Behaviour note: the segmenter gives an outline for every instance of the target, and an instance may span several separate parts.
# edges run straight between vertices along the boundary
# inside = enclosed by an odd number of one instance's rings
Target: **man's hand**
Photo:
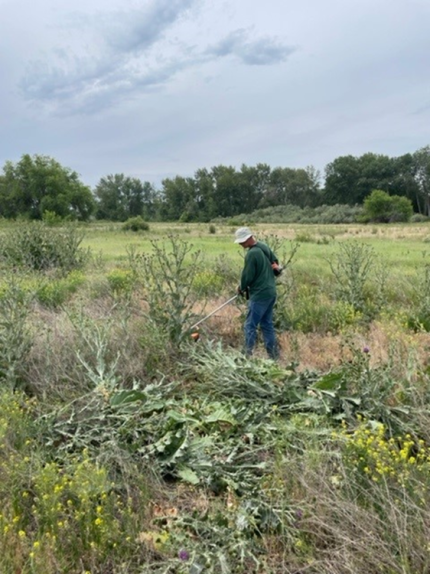
[[[273,271],[274,275],[277,277],[281,275],[283,270],[283,267],[276,262],[274,262],[271,264]]]
[[[247,300],[249,300],[249,288],[247,287],[246,289],[242,290],[240,286],[237,289],[238,296],[239,295],[243,297],[246,297]]]

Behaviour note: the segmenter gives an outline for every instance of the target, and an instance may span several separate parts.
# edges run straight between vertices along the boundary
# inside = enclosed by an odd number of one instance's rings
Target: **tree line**
[[[101,178],[93,190],[81,182],[77,173],[48,156],[26,154],[16,163],[7,160],[0,176],[0,216],[10,219],[23,218],[37,220],[50,214],[62,219],[87,221],[92,218],[114,221],[125,221],[132,217],[140,216],[146,220],[175,221],[206,221],[249,213],[257,209],[282,205],[294,205],[301,208],[325,205],[363,205],[374,190],[380,190],[391,196],[398,196],[409,199],[415,212],[430,216],[430,145],[396,158],[370,152],[358,157],[350,155],[338,157],[326,166],[324,184],[320,173],[312,166],[304,168],[272,167],[262,162],[254,166],[242,165],[240,169],[222,165],[197,170],[193,177],[165,178],[158,189],[152,183],[121,174],[111,174]]]

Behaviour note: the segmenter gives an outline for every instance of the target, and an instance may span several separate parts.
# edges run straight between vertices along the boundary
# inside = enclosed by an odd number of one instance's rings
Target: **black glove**
[[[237,288],[237,292],[240,296],[244,297],[242,296],[246,297],[247,300],[249,300],[249,288],[247,287],[246,289],[242,290],[240,286]]]

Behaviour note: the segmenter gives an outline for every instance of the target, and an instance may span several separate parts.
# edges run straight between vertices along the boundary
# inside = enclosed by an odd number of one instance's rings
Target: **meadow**
[[[5,574],[206,574],[302,574],[423,574],[430,571],[430,435],[429,431],[430,225],[255,225],[252,230],[275,250],[286,269],[278,280],[276,326],[281,348],[280,362],[268,360],[260,343],[252,359],[242,355],[242,327],[247,302],[239,299],[201,324],[197,343],[190,336],[193,324],[235,294],[243,261],[243,250],[233,243],[234,227],[224,224],[150,224],[149,232],[124,232],[119,224],[107,222],[65,227],[40,224],[1,224],[0,337],[0,493],[0,573]]]

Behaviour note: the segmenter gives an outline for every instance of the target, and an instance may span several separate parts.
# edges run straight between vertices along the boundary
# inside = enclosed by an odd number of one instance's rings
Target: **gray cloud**
[[[58,111],[61,115],[88,114],[94,114],[102,111],[123,101],[132,97],[137,94],[143,94],[147,95],[159,89],[165,84],[186,65],[174,62],[155,69],[148,69],[140,73],[129,72],[112,74],[109,82],[99,83],[80,92],[78,91],[71,97],[66,97]]]
[[[268,37],[264,37],[253,40],[248,39],[249,33],[242,28],[231,33],[221,41],[207,50],[207,54],[212,54],[221,57],[230,56],[230,55],[238,57],[242,62],[248,65],[269,65],[279,63],[285,61],[292,53],[296,51],[295,47],[284,45],[275,39]]]
[[[26,99],[46,101],[57,99],[61,100],[72,97],[91,86],[95,87],[98,82],[106,83],[110,75],[115,71],[119,64],[119,58],[109,59],[105,58],[93,59],[75,57],[71,58],[67,57],[62,59],[54,65],[42,60],[32,62],[25,76],[19,83]]]
[[[138,88],[152,87],[168,81],[184,65],[163,63],[154,70],[142,63],[150,49],[162,38],[165,33],[197,0],[153,0],[142,10],[115,14],[99,19],[97,24],[103,47],[96,47],[100,53],[97,55],[73,56],[73,50],[63,47],[54,49],[52,53],[56,58],[53,64],[50,59],[34,61],[29,64],[27,72],[20,82],[20,88],[24,96],[28,100],[50,103],[69,101],[69,109],[78,110],[82,105],[82,111],[93,110],[94,106],[84,102],[88,100],[94,102],[100,97],[100,106],[105,107],[112,97],[105,94],[110,90],[117,95],[121,92],[127,94]],[[79,18],[75,16],[74,21],[79,22]]]
[[[151,46],[162,37],[167,28],[173,24],[194,4],[196,0],[154,0],[143,10],[135,10],[124,13],[120,17],[116,16],[110,22],[105,34],[105,39],[113,49],[128,53],[133,52],[140,52]]]
[[[250,40],[250,32],[242,29],[233,32],[215,45],[198,52],[190,46],[176,41],[174,51],[165,41],[167,32],[193,7],[198,7],[203,0],[152,0],[140,10],[125,11],[106,14],[98,14],[86,20],[79,14],[72,14],[66,21],[69,32],[75,26],[79,33],[79,43],[72,48],[63,45],[52,50],[46,58],[30,62],[26,73],[20,83],[20,88],[26,100],[44,105],[48,111],[61,115],[75,113],[87,114],[102,110],[137,93],[148,93],[169,82],[180,71],[230,55],[236,56],[243,64],[264,66],[285,61],[295,50],[268,36]],[[86,32],[87,44],[83,44],[82,37]],[[157,52],[164,55],[157,58]],[[170,52],[170,58],[165,56]]]

